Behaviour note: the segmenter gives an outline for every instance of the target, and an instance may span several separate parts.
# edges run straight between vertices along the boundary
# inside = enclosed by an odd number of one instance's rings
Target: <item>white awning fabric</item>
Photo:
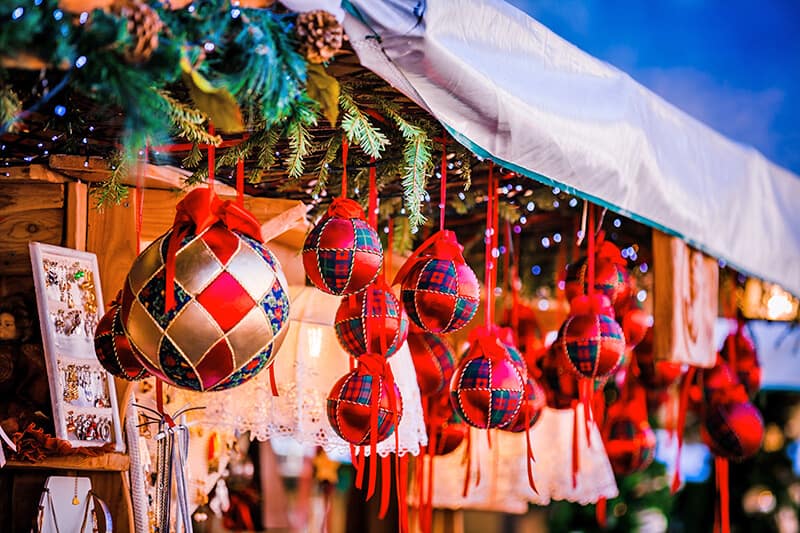
[[[584,53],[514,7],[496,0],[343,0],[347,14],[343,24],[362,63],[439,119],[456,139],[474,152],[521,174],[552,185],[671,234],[749,274],[777,283],[800,296],[800,177],[769,162],[754,149],[733,142],[658,97],[619,70]]]

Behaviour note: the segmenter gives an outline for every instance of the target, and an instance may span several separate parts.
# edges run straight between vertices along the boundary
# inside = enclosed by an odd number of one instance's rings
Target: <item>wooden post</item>
[[[88,215],[88,187],[84,182],[77,181],[67,183],[66,192],[66,221],[65,246],[82,251],[86,250]]]

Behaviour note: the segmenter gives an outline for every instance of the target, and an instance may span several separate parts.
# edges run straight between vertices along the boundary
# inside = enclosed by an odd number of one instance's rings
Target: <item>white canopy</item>
[[[677,237],[746,273],[775,282],[800,296],[800,177],[771,163],[754,149],[734,143],[653,94],[623,72],[584,53],[514,7],[497,0],[343,0],[347,15],[343,23],[361,62],[440,120],[454,137],[478,155],[485,156],[514,171],[592,201]]]

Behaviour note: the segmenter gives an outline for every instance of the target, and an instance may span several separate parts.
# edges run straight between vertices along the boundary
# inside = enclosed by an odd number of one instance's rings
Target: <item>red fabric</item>
[[[223,271],[196,297],[196,301],[201,304],[204,308],[216,321],[223,331],[227,333],[235,326],[252,310],[256,303],[236,279],[228,271]]]
[[[327,211],[327,216],[348,219],[357,218],[355,219],[366,220],[362,207],[355,200],[340,197],[333,200]],[[323,245],[320,241],[320,247],[329,247],[327,244]]]
[[[446,196],[447,161],[447,144],[446,139],[443,134],[442,141],[442,156],[440,173],[441,173],[439,210],[440,211],[440,230],[444,230],[445,226]]]
[[[347,163],[348,157],[349,145],[347,137],[343,133],[342,138],[342,161],[343,165],[341,181],[341,191],[340,198],[345,199],[347,198],[347,188],[348,184],[347,171]]]
[[[203,385],[204,389],[209,389],[213,387],[229,376],[234,371],[233,360],[233,356],[230,347],[224,338],[216,343],[196,366],[197,374]]]
[[[675,464],[675,470],[671,490],[672,494],[676,493],[680,486],[680,467],[681,453],[683,442],[683,435],[685,427],[687,410],[688,410],[689,394],[697,367],[690,366],[688,371],[684,378],[681,388],[679,410],[677,428],[677,450]]]

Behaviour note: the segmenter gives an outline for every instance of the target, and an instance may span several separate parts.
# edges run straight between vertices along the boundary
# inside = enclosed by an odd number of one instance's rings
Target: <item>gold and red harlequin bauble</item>
[[[539,419],[546,404],[545,391],[532,376],[528,375],[526,381],[524,397],[520,410],[511,424],[503,428],[503,430],[516,433],[521,433],[533,427]]]
[[[250,213],[228,201],[224,202],[206,188],[193,190],[179,203],[173,229],[158,238],[137,257],[125,281],[120,314],[123,328],[142,364],[151,374],[177,387],[198,391],[224,390],[240,385],[271,364],[287,330],[289,315],[287,284],[278,261],[261,241],[259,224]]]
[[[450,397],[452,406],[456,413],[470,425],[479,429],[502,428],[512,423],[523,403],[525,383],[525,376],[511,359],[507,348],[494,333],[479,330],[470,335],[470,347],[456,369],[450,383]]]
[[[577,298],[571,302],[572,311],[560,329],[557,339],[554,344],[565,366],[581,378],[602,379],[614,372],[622,364],[625,348],[624,333],[618,323],[611,316],[599,312],[604,306],[602,301],[605,297],[601,295],[595,295],[594,299],[587,296]]]
[[[664,360],[656,360],[653,350],[653,331],[650,327],[641,341],[637,344],[633,350],[633,356],[636,362],[635,368],[636,376],[641,384],[646,388],[652,390],[666,389],[678,380],[682,374],[682,364]]]
[[[604,425],[603,439],[614,473],[618,475],[626,475],[646,469],[652,462],[655,456],[656,446],[656,436],[646,418],[638,419],[625,412],[609,412],[608,417]]]
[[[375,280],[381,268],[383,260],[383,250],[377,233],[364,219],[363,211],[357,202],[349,199],[339,198],[334,200],[327,213],[307,236],[303,249],[302,256],[306,274],[314,286],[327,293],[338,295],[350,295],[363,290]]]
[[[353,445],[365,445],[371,442],[373,404],[377,404],[377,424],[374,429],[378,432],[376,443],[386,439],[396,430],[395,421],[399,422],[402,412],[402,400],[399,389],[394,383],[390,383],[383,376],[356,369],[345,375],[334,385],[327,398],[327,417],[334,431],[344,440]]]
[[[365,353],[378,353],[390,358],[402,345],[408,336],[408,319],[402,307],[387,283],[378,280],[363,291],[343,298],[336,313],[334,328],[338,339],[342,347],[353,356],[357,357]],[[369,336],[369,346],[367,341]]]
[[[614,307],[623,312],[628,305],[631,289],[630,281],[626,266],[626,261],[622,257],[618,248],[607,241],[599,243],[595,263],[595,275],[594,290],[606,296]],[[584,257],[577,262],[568,266],[565,281],[565,295],[569,301],[588,293],[588,260]]]
[[[421,245],[419,249],[408,259],[395,278],[395,283],[401,283],[401,301],[411,321],[424,330],[433,333],[449,333],[463,328],[475,316],[480,300],[480,288],[477,278],[472,270],[465,262],[459,245],[453,232],[444,230],[438,232]]]
[[[408,345],[414,365],[421,396],[425,397],[438,394],[447,388],[455,368],[455,360],[453,350],[447,341],[436,335],[425,331],[412,324],[408,337]]]
[[[761,380],[761,370],[755,346],[753,342],[744,332],[742,328],[738,328],[736,332],[729,335],[726,339],[719,354],[723,360],[729,364],[741,383],[745,388],[748,394],[752,397],[757,393],[760,388]]]
[[[141,356],[134,355],[134,349],[125,335],[120,318],[119,306],[114,302],[99,322],[95,332],[94,342],[96,356],[106,370],[116,377],[131,381],[137,381],[145,378],[150,375],[140,362]]]
[[[737,401],[724,401],[714,402],[704,407],[702,419],[701,436],[703,441],[715,455],[734,461],[741,461],[755,455],[760,449],[764,434],[764,423],[760,412],[753,404],[746,400],[746,394]]]

